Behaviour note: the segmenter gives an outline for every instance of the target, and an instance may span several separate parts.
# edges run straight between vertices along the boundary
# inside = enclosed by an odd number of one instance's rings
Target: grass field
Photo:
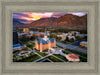
[[[40,58],[39,56],[33,53],[32,53],[28,56],[30,57],[24,57],[26,56],[22,57],[18,57],[21,59],[14,62],[31,62],[36,60]],[[17,59],[18,59],[18,58],[17,57]]]
[[[23,44],[32,49],[33,49],[34,46],[35,48],[35,45],[33,41],[26,41],[28,42],[23,42]]]
[[[67,62],[68,61],[64,56],[60,55],[54,55],[57,57]]]
[[[41,52],[36,52],[42,56],[45,56],[45,54]]]
[[[63,62],[58,59],[52,56],[47,57],[54,62]]]

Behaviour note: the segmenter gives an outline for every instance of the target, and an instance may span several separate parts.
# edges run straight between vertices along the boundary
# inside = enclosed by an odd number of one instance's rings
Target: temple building
[[[49,49],[53,47],[56,47],[56,40],[52,38],[48,38],[46,34],[45,34],[44,38],[38,39],[40,40],[35,40],[35,47],[38,51],[39,49],[41,53],[43,50]]]

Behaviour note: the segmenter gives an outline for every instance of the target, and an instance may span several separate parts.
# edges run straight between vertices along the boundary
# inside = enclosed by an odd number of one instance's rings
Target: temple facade
[[[43,50],[49,49],[53,47],[56,47],[56,40],[52,38],[48,38],[46,34],[44,37],[45,38],[38,39],[40,40],[35,40],[35,47],[38,51],[39,49],[41,53]]]

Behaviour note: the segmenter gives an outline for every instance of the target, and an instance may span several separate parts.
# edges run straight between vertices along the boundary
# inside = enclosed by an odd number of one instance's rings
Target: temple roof
[[[43,44],[48,44],[50,40],[51,44],[52,42],[53,44],[54,40],[53,38],[50,38],[46,41],[42,39],[41,40],[37,40],[38,44],[42,43]]]

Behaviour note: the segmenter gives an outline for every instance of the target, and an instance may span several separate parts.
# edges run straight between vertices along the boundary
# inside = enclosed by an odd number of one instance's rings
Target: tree
[[[58,37],[58,41],[59,41],[63,38],[60,37]]]
[[[76,38],[79,40],[82,40],[84,37],[77,36]]]
[[[26,36],[24,35],[18,39],[23,42],[24,42],[29,40],[30,39]]]
[[[35,40],[36,39],[36,35],[35,37],[34,33],[30,39],[31,40]]]
[[[56,34],[52,34],[48,37],[52,38],[56,38]]]
[[[43,36],[45,35],[41,35],[41,38],[45,37]]]
[[[74,42],[74,39],[72,38],[68,41],[73,42]]]
[[[69,39],[66,35],[66,37],[65,41],[68,41],[69,43]]]
[[[62,38],[61,37],[57,37],[56,35],[56,41],[60,41]]]

